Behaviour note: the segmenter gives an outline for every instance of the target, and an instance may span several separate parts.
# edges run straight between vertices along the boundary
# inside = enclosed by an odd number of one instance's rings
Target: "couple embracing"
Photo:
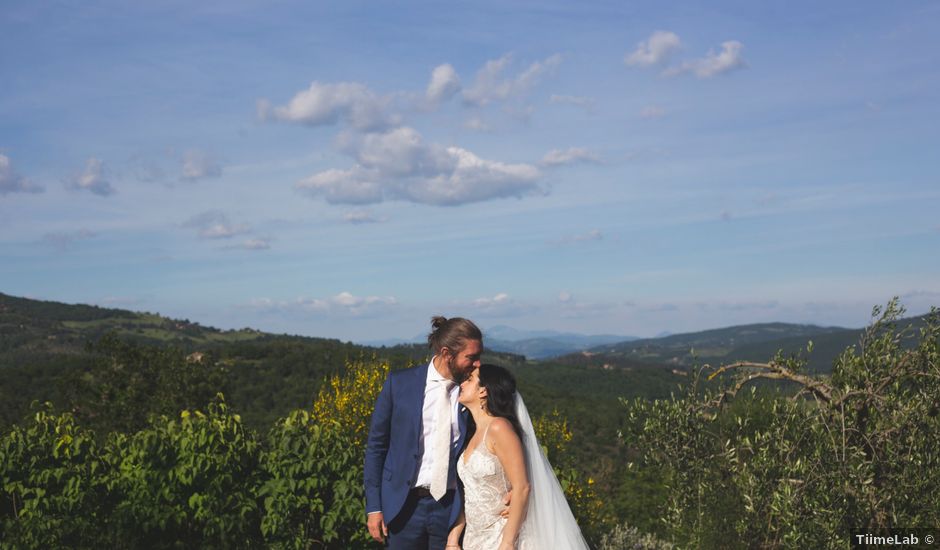
[[[428,342],[434,354],[430,363],[390,373],[376,402],[366,448],[364,478],[368,529],[375,541],[387,541],[389,548],[400,550],[431,550],[588,549],[565,499],[564,494],[535,437],[532,423],[510,371],[495,365],[481,365],[482,333],[469,319],[434,317]]]

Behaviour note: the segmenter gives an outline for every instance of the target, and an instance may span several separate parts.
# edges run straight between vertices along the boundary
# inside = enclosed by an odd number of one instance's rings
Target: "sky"
[[[412,337],[427,332],[431,315],[465,316],[489,327],[645,336],[772,321],[860,327],[868,323],[873,308],[897,296],[912,315],[940,305],[940,33],[940,4],[934,1],[505,2],[221,1],[5,0],[0,8],[0,293],[153,312],[225,329],[249,328],[357,341]]]

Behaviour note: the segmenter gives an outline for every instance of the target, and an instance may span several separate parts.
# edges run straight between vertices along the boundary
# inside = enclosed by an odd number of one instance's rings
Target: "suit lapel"
[[[427,379],[429,364],[426,364],[414,370],[414,374],[415,378],[409,386],[410,393],[407,398],[416,406],[412,409],[415,420],[413,420],[415,432],[419,438],[423,432],[422,420],[425,394],[425,388]]]

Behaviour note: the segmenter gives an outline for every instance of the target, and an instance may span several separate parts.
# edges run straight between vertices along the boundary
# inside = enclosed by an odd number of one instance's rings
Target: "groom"
[[[456,461],[466,433],[467,411],[457,409],[458,384],[475,368],[479,368],[482,349],[482,333],[474,323],[466,319],[434,317],[428,341],[434,355],[429,363],[390,373],[376,401],[365,453],[364,478],[368,531],[376,541],[383,542],[387,536],[389,548],[400,550],[426,549],[441,550],[456,541],[447,538],[461,511],[462,499],[456,473]]]

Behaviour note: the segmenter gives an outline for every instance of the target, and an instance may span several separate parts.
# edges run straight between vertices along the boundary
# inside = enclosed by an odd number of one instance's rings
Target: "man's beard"
[[[450,374],[451,378],[455,383],[459,384],[463,382],[467,377],[467,373],[460,371],[456,366],[456,360],[452,359],[446,361],[446,365],[447,369]]]

